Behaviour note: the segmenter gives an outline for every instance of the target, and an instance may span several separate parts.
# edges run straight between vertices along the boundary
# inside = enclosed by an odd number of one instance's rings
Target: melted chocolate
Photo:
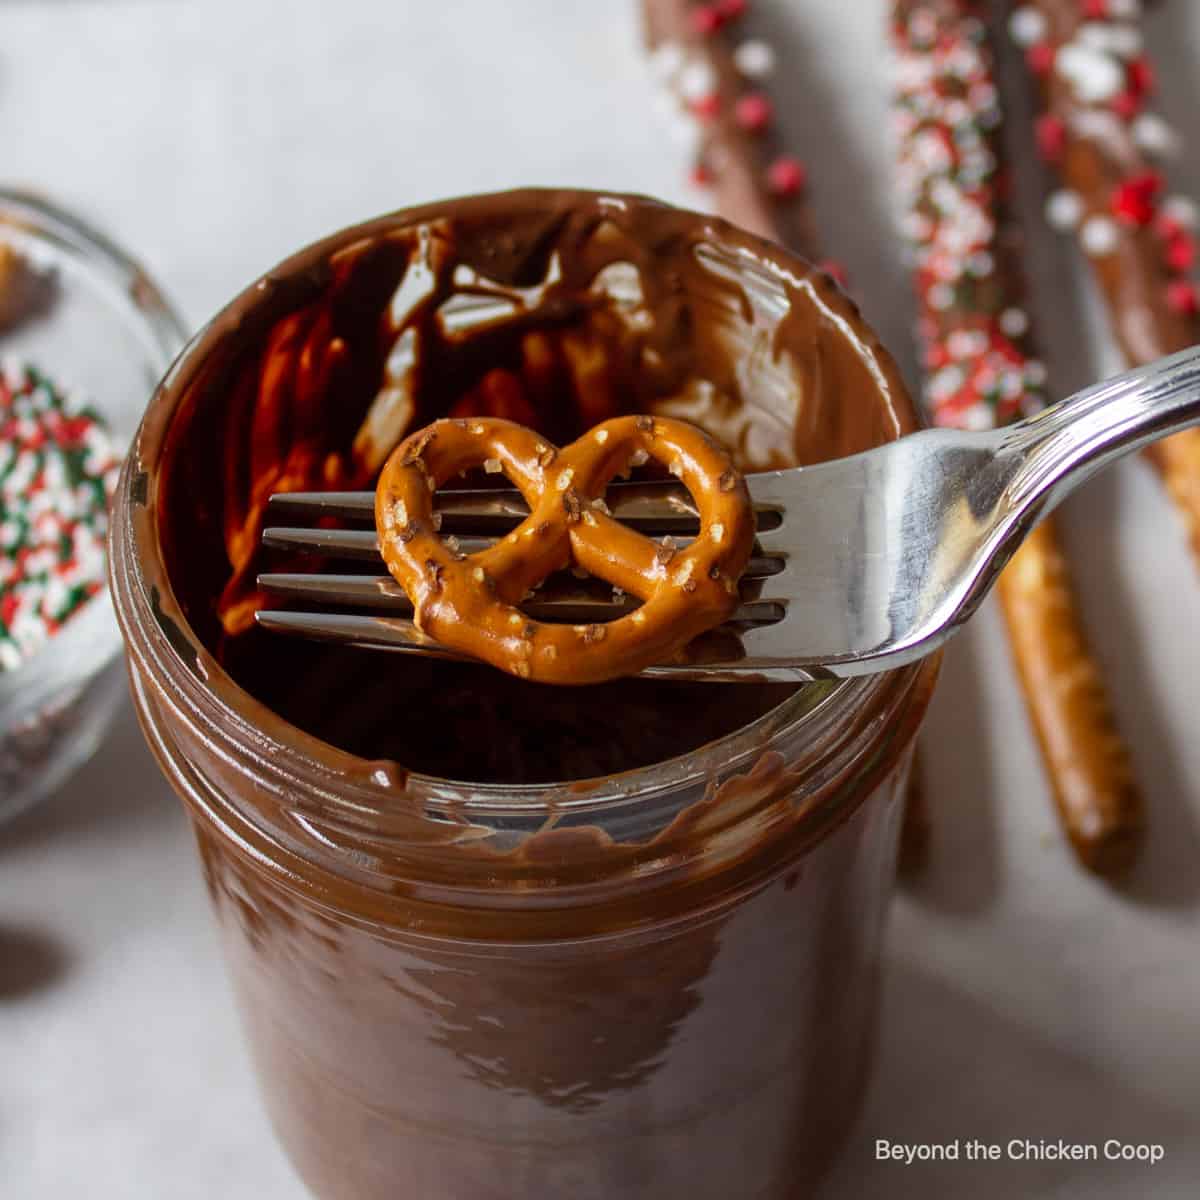
[[[778,252],[724,224],[647,202],[570,193],[531,191],[451,202],[379,222],[313,248],[286,263],[217,319],[198,373],[173,383],[184,392],[170,428],[158,498],[166,565],[183,614],[239,684],[304,731],[365,758],[395,760],[411,771],[464,780],[527,782],[608,775],[686,752],[755,720],[792,692],[787,686],[674,684],[641,680],[564,690],[523,682],[482,666],[423,663],[281,639],[253,628],[257,571],[280,565],[258,549],[265,499],[272,491],[371,486],[387,454],[406,434],[440,416],[498,415],[531,424],[561,444],[616,413],[646,411],[690,419],[724,442],[747,472],[829,459],[890,440],[916,423],[910,402],[889,360],[836,286],[818,271],[794,276],[774,266]]]

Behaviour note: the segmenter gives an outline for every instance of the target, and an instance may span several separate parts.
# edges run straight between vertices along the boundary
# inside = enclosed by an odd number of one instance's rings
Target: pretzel
[[[496,418],[439,420],[408,437],[388,458],[376,488],[376,523],[386,566],[412,600],[417,628],[444,644],[525,679],[558,684],[592,683],[630,674],[664,661],[698,635],[721,623],[738,604],[737,582],[752,552],[755,524],[748,489],[726,453],[696,427],[674,419],[633,416],[608,420],[561,450],[524,426]],[[460,472],[476,467],[504,475],[523,494],[531,513],[520,526],[493,546],[468,556],[455,551],[436,531],[432,493]],[[652,458],[681,479],[700,508],[700,533],[687,549],[655,542],[619,523],[608,514],[602,495],[614,476]],[[517,606],[546,577],[572,563],[644,601],[636,611],[608,623],[571,626],[534,622]]]
[[[926,405],[935,424],[982,429],[1009,422],[1044,405],[1044,369],[1033,355],[1019,250],[1003,189],[1001,119],[992,55],[980,0],[895,0],[892,26],[900,70],[895,120],[900,143],[900,180],[907,199],[903,225],[915,252],[920,338],[926,366]],[[1080,861],[1090,869],[1110,874],[1129,865],[1143,824],[1142,803],[1102,679],[1091,652],[1054,524],[1048,519],[1025,541],[999,579],[998,591],[1018,675],[1064,829]]]

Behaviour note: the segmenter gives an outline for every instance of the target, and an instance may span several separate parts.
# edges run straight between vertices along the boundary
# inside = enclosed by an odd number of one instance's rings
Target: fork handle
[[[1200,346],[1195,346],[1149,365],[1116,375],[1002,431],[1002,455],[1009,451],[1019,459],[1006,490],[1006,502],[1022,532],[1093,475],[1117,459],[1200,422]]]

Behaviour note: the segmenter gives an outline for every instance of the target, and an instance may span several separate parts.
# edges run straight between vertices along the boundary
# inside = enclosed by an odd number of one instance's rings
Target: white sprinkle
[[[969,256],[966,266],[969,274],[977,278],[986,278],[993,273],[995,265],[992,255],[985,251],[976,251]]]
[[[1012,38],[1019,46],[1027,48],[1044,40],[1048,30],[1046,18],[1041,12],[1028,5],[1023,5],[1013,12],[1009,21],[1009,31]]]
[[[716,73],[712,66],[705,59],[698,59],[686,65],[679,77],[678,84],[680,93],[687,101],[698,101],[716,91],[718,83]]]
[[[710,527],[710,535],[714,543],[720,544],[724,540],[725,530],[724,524],[716,523]]]
[[[953,307],[955,300],[954,289],[945,283],[939,283],[930,288],[928,293],[930,306],[936,311],[946,311]]]
[[[1080,243],[1085,253],[1092,257],[1104,257],[1114,252],[1119,242],[1119,230],[1114,220],[1103,216],[1091,216],[1080,229]]]
[[[1000,314],[999,322],[1001,330],[1010,338],[1017,338],[1023,336],[1029,330],[1029,319],[1026,313],[1020,308],[1010,307]]]
[[[1144,152],[1161,157],[1172,157],[1178,153],[1180,146],[1180,139],[1171,126],[1160,115],[1153,113],[1144,113],[1133,122],[1132,131],[1135,142]]]
[[[1131,60],[1139,56],[1144,48],[1144,38],[1140,29],[1134,26],[1126,25],[1116,25],[1109,28],[1109,50],[1123,59]]]
[[[477,423],[470,425],[469,430],[472,434],[478,436],[484,434],[485,428],[482,424]]]
[[[556,481],[557,490],[564,491],[570,486],[574,474],[573,469],[567,468],[560,473]]]
[[[663,82],[669,82],[681,69],[685,61],[685,56],[682,48],[677,42],[664,42],[654,49],[649,57],[649,66],[654,77]]]
[[[524,622],[525,618],[520,612],[511,612],[509,619],[509,623],[514,626],[519,626]]]
[[[1081,196],[1076,192],[1064,189],[1053,192],[1048,198],[1045,212],[1046,218],[1051,227],[1060,232],[1069,232],[1077,227],[1083,215],[1083,202]]]
[[[984,403],[978,402],[970,407],[962,414],[961,421],[962,427],[967,430],[978,431],[988,430],[994,427],[995,423],[994,413],[990,407]]]
[[[1189,198],[1181,195],[1167,197],[1161,208],[1162,215],[1188,229],[1193,229],[1200,225],[1200,207]]]
[[[634,623],[640,625],[644,623],[646,619],[644,612],[640,608],[631,613],[631,618]]]
[[[1113,53],[1113,48],[1109,37],[1114,27],[1105,22],[1091,21],[1086,21],[1079,26],[1076,32],[1075,37],[1078,43],[1101,53]]]
[[[1032,359],[1025,364],[1024,373],[1025,382],[1030,386],[1036,388],[1043,387],[1047,380],[1047,371],[1045,366],[1040,360]]]
[[[604,498],[595,498],[591,503],[592,508],[607,515],[611,515],[611,511]]]
[[[771,74],[775,65],[775,54],[773,48],[767,43],[758,39],[750,39],[739,44],[734,52],[735,63],[740,73],[748,78],[761,79]]]
[[[646,450],[639,448],[632,453],[630,459],[630,467],[640,467],[649,461],[649,454]]]
[[[499,459],[495,458],[489,458],[484,460],[483,467],[486,473],[491,474],[500,473],[502,469],[502,465]]]
[[[679,459],[674,459],[668,467],[670,474],[681,478],[684,470],[682,461]]]
[[[1077,98],[1086,103],[1094,103],[1108,101],[1118,94],[1125,85],[1125,72],[1120,63],[1107,54],[1076,43],[1063,46],[1056,56],[1055,67],[1059,74],[1070,81]]]
[[[595,440],[600,444],[604,444],[609,439],[609,431],[606,429],[601,429],[595,432]]]
[[[479,567],[475,567],[472,572],[473,579],[477,582],[483,582],[485,578],[485,573],[483,568]]]

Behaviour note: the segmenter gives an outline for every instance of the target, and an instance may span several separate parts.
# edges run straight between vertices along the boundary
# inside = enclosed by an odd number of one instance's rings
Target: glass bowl
[[[185,326],[143,268],[118,246],[74,216],[38,195],[0,187],[0,244],[17,252],[48,284],[28,317],[0,330],[0,358],[12,357],[36,366],[62,388],[79,396],[102,414],[121,449],[128,445],[153,389],[186,339]],[[107,588],[85,603],[40,649],[14,669],[0,671],[0,822],[53,791],[90,756],[107,730],[124,689],[123,670],[117,661],[121,643]]]

